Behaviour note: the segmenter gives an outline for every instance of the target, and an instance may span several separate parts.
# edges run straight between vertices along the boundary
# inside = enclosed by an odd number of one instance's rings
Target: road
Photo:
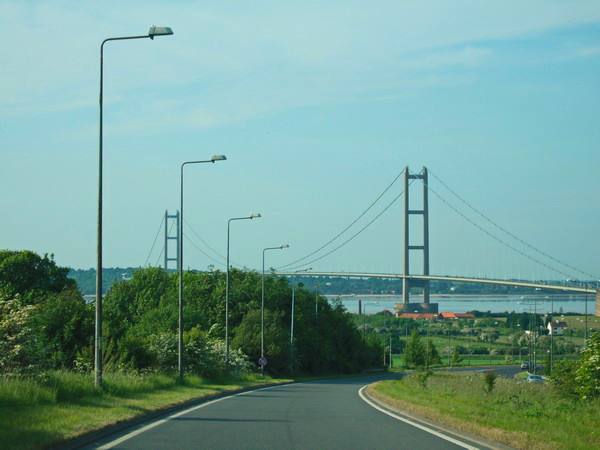
[[[457,444],[415,427],[383,413],[366,403],[358,394],[360,388],[377,380],[396,377],[393,375],[376,376],[308,382],[278,386],[248,392],[202,404],[150,424],[143,424],[110,437],[85,448],[152,449],[184,449],[195,448],[228,449],[242,448],[247,449],[445,449],[471,447]]]

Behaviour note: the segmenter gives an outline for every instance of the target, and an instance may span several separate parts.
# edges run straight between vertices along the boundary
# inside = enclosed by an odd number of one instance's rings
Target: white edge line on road
[[[396,419],[418,428],[431,434],[460,446],[466,449],[473,450],[478,450],[478,448],[469,445],[463,442],[436,431],[430,428],[393,413],[381,407],[374,403],[365,396],[363,392],[369,385],[366,385],[359,389],[358,393],[362,400],[374,408]]]
[[[110,449],[140,434],[164,423],[168,421],[215,403],[223,401],[235,397],[240,396],[262,390],[272,389],[283,385],[276,385],[242,392],[220,398],[180,411],[160,420],[153,422],[148,425],[127,434],[117,439],[99,447],[99,450]]]

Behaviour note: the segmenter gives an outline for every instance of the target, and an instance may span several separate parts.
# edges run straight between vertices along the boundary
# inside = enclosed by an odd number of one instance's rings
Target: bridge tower
[[[175,262],[175,267],[178,268],[179,266],[179,250],[180,246],[179,239],[180,239],[179,232],[180,228],[179,219],[180,221],[179,210],[173,215],[169,215],[168,211],[165,211],[165,215],[164,252],[164,269],[167,270],[168,268],[168,264],[171,260]],[[169,257],[169,241],[175,241],[176,246],[175,257]],[[173,236],[170,235],[170,227],[172,230],[173,226],[169,227],[169,220],[174,221],[175,235]]]
[[[410,167],[406,167],[404,177],[404,231],[403,302],[395,305],[396,312],[412,312],[417,311],[421,312],[434,313],[438,313],[438,303],[430,303],[429,280],[416,280],[410,278],[410,251],[422,251],[423,263],[422,275],[429,275],[429,226],[428,203],[428,175],[427,168],[424,167],[420,174],[411,174],[409,168]],[[423,188],[422,209],[410,209],[410,180],[422,180]],[[417,215],[422,216],[422,232],[423,238],[421,245],[411,245],[410,234],[410,216]],[[409,306],[409,292],[411,287],[419,287],[423,288],[423,303],[418,305],[414,304]]]

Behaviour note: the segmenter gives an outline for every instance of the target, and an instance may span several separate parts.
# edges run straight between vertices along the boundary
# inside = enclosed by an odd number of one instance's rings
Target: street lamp
[[[311,271],[313,267],[306,267],[308,268],[298,270],[293,272],[292,279],[292,290],[291,313],[291,322],[290,345],[291,367],[291,371],[293,374],[294,340],[294,321],[295,299],[295,275],[298,273]]]
[[[98,201],[97,238],[97,260],[96,283],[96,302],[95,306],[96,310],[95,321],[95,349],[94,353],[95,371],[95,386],[99,388],[102,384],[102,374],[103,370],[102,357],[102,234],[103,224],[102,220],[103,202],[103,54],[104,44],[109,41],[138,39],[147,38],[154,39],[154,36],[169,35],[174,34],[170,27],[161,27],[151,26],[147,35],[122,37],[107,38],[102,42],[100,50],[100,81],[99,104],[99,156]]]
[[[226,289],[225,312],[225,334],[226,356],[226,368],[229,373],[229,331],[228,322],[229,312],[228,314],[229,306],[229,274],[230,266],[229,262],[230,250],[230,225],[232,221],[241,220],[251,220],[255,218],[260,218],[262,214],[256,213],[252,213],[248,216],[232,218],[228,220],[227,232],[227,236],[226,275]]]
[[[179,379],[182,383],[184,374],[184,366],[183,355],[184,351],[183,336],[183,306],[184,302],[183,293],[183,235],[184,219],[183,210],[184,205],[183,201],[184,195],[184,167],[189,164],[212,163],[216,161],[222,161],[228,159],[223,155],[218,155],[214,154],[210,160],[194,161],[189,161],[182,163],[180,173],[180,217],[178,239],[179,248],[178,251],[178,277],[179,283],[178,287],[179,313],[179,327],[178,350],[178,365]]]
[[[261,295],[261,361],[264,361],[264,295],[265,291],[264,286],[264,276],[265,256],[265,252],[271,250],[280,250],[285,248],[289,248],[289,244],[283,244],[276,247],[272,247],[264,248],[262,254],[262,272]],[[265,364],[261,363],[261,375],[264,375],[264,365]]]

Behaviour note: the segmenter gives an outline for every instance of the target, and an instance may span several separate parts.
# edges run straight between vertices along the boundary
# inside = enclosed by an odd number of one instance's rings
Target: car
[[[528,370],[530,365],[529,361],[523,361],[520,366],[521,370]]]
[[[527,376],[526,381],[529,383],[534,383],[541,384],[543,383],[543,379],[541,375],[540,375],[531,374]]]

